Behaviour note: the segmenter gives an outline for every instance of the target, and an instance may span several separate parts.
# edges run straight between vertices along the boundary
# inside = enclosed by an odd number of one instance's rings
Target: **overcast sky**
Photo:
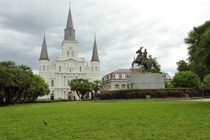
[[[173,77],[177,67],[176,62],[182,59],[187,59],[187,46],[183,40],[194,26],[202,25],[205,21],[210,20],[210,0],[134,0],[71,0],[71,8],[74,27],[76,31],[76,39],[79,43],[79,57],[85,57],[87,62],[90,62],[92,52],[94,36],[95,31],[99,55],[101,63],[101,77],[120,68],[130,68],[134,57],[136,56],[136,51],[140,46],[144,46],[151,55],[156,58],[161,66],[161,70],[168,73]],[[45,31],[49,57],[51,61],[55,60],[56,56],[61,56],[61,44],[64,38],[64,29],[66,24],[69,7],[69,0],[0,0],[0,61],[6,61],[8,60],[15,61],[19,64],[29,65],[34,71],[38,71],[38,60],[40,55],[44,32]]]

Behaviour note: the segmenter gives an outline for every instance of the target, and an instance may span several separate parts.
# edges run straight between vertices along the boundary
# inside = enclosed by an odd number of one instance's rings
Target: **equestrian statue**
[[[139,47],[141,48],[135,52],[138,54],[136,59],[134,59],[134,61],[132,63],[132,67],[134,67],[134,63],[137,63],[139,67],[140,65],[144,66],[146,72],[151,72],[152,67],[153,67],[157,68],[156,64],[152,59],[148,59],[147,55],[147,51],[145,48],[143,53],[142,51],[143,47]]]

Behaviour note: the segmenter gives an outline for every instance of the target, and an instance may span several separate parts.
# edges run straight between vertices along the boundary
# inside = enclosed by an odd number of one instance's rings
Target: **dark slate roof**
[[[132,72],[131,69],[120,69],[116,70],[110,73],[117,73],[115,74],[126,73],[131,73]]]
[[[40,56],[39,60],[50,60],[48,57],[47,47],[46,43],[45,34],[44,37],[42,47]]]
[[[97,47],[96,41],[96,37],[94,37],[94,42],[93,49],[91,62],[94,61],[101,61],[99,59]]]
[[[65,34],[64,35],[64,40],[75,40],[75,30],[73,26],[73,22],[71,13],[71,9],[69,7],[69,11],[67,20],[66,29],[64,29]]]
[[[71,9],[69,7],[68,19],[67,20],[66,29],[70,28],[73,29],[74,28],[73,25],[72,17],[71,13]]]

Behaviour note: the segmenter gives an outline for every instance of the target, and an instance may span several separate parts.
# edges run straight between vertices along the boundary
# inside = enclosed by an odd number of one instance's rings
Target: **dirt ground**
[[[193,101],[206,102],[210,102],[210,98],[201,98],[197,99],[189,99],[184,101]]]

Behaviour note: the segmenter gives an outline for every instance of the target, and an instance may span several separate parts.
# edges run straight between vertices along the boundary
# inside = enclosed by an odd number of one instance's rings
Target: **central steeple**
[[[68,19],[67,20],[66,29],[64,29],[64,40],[73,40],[74,42],[75,38],[75,30],[73,26],[73,22],[71,12],[71,8],[69,8]]]

